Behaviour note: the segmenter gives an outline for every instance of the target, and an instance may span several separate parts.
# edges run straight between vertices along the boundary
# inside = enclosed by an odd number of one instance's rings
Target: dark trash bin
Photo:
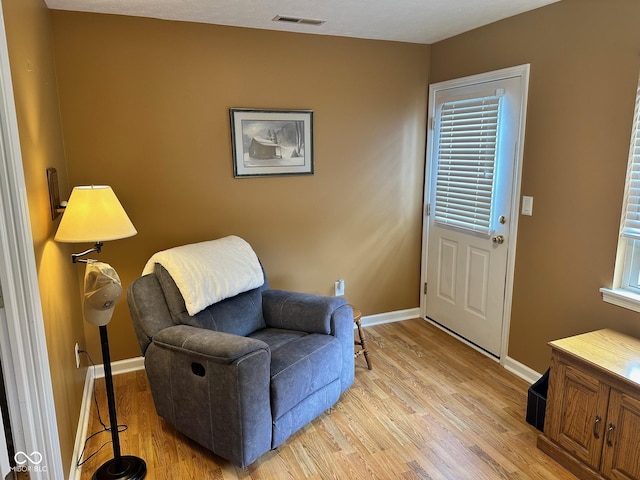
[[[543,376],[532,385],[528,389],[526,420],[529,424],[541,431],[544,431],[544,426],[549,377],[550,369],[547,369]]]

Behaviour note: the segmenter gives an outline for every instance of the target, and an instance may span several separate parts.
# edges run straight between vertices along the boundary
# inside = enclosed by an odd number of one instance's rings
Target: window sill
[[[615,289],[601,288],[600,291],[605,302],[610,303],[625,308],[638,312],[640,312],[640,295],[623,289]]]

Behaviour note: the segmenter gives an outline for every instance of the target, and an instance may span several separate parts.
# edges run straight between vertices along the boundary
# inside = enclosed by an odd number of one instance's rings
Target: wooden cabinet
[[[551,342],[552,352],[551,368],[544,433],[538,438],[538,447],[560,463],[581,479],[591,479],[640,480],[640,340],[606,329]]]

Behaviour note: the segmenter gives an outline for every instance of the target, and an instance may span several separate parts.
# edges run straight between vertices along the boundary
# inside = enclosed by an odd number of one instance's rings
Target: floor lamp
[[[137,232],[110,186],[80,186],[73,189],[54,239],[59,242],[74,243],[93,243],[94,247],[76,254],[72,254],[72,263],[86,263],[83,299],[83,314],[86,321],[99,327],[104,368],[114,458],[104,463],[93,475],[93,480],[132,480],[143,479],[146,474],[146,463],[140,458],[134,456],[121,454],[107,331],[107,325],[111,319],[115,304],[122,294],[122,287],[116,271],[108,264],[83,257],[91,253],[100,253],[104,241],[115,240],[134,236]]]

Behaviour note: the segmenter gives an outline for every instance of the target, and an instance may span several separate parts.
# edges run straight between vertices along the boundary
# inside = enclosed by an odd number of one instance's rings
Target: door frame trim
[[[427,264],[429,223],[426,219],[427,210],[431,193],[429,189],[431,184],[433,149],[433,137],[434,133],[433,122],[435,115],[435,97],[436,93],[443,90],[519,77],[521,81],[522,88],[519,137],[517,145],[513,175],[513,185],[511,203],[512,219],[509,223],[509,235],[502,326],[502,334],[499,361],[503,366],[508,356],[508,348],[513,290],[521,187],[522,168],[524,153],[524,145],[529,87],[530,64],[521,65],[440,82],[429,85],[428,121],[425,166],[425,180],[423,204],[422,261],[421,269],[420,300],[420,311],[421,317],[426,319],[426,296],[424,292],[424,287],[427,277]],[[491,356],[482,350],[477,349],[486,355]]]
[[[55,407],[39,288],[32,232],[30,223],[25,181],[5,27],[3,9],[0,3],[0,226],[0,279],[3,289],[6,319],[0,326],[0,351],[5,376],[11,421],[16,451],[38,452],[43,456],[38,469],[29,469],[32,479],[64,478]]]

